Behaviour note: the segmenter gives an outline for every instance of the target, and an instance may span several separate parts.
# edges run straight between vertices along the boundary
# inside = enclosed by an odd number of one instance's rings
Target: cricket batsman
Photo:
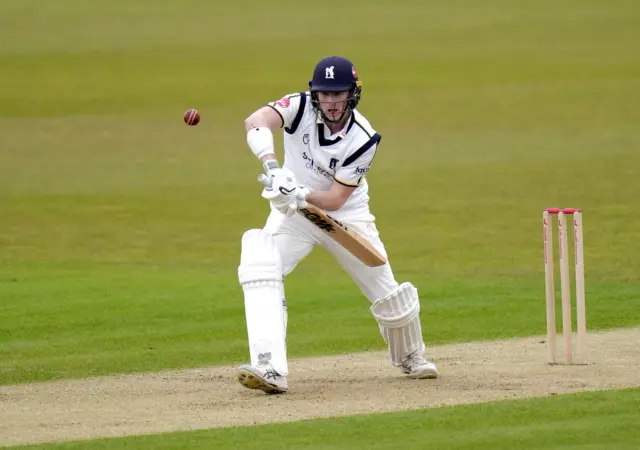
[[[321,60],[315,67],[308,91],[290,94],[253,112],[245,121],[247,143],[253,153],[264,165],[262,196],[270,202],[271,210],[263,229],[250,229],[242,237],[241,259],[238,273],[244,296],[251,364],[239,366],[237,373],[238,380],[243,386],[270,394],[285,393],[288,389],[288,366],[286,346],[287,312],[283,280],[316,245],[324,247],[351,277],[371,303],[370,310],[387,345],[390,362],[411,378],[432,379],[438,376],[435,364],[425,359],[425,345],[422,335],[419,297],[416,287],[408,281],[400,284],[395,280],[389,261],[378,267],[369,267],[356,258],[328,235],[295,212],[309,203],[328,212],[336,219],[368,239],[381,254],[387,255],[370,210],[366,176],[382,139],[369,122],[356,108],[361,98],[362,86],[354,65],[344,57],[332,56]],[[281,167],[276,157],[273,132],[284,127],[284,160]]]

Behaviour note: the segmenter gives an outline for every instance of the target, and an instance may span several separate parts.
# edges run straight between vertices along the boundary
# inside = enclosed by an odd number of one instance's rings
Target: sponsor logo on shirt
[[[283,108],[288,108],[290,105],[290,99],[287,97],[283,97],[282,99],[276,102],[277,105]]]
[[[303,159],[306,161],[305,166],[307,169],[312,171],[316,173],[329,179],[333,179],[333,173],[328,170],[323,168],[316,164],[312,158],[308,156],[306,152],[303,152],[302,155]]]

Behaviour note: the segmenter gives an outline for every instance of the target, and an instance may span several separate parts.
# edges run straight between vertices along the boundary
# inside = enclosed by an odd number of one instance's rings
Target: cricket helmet
[[[329,122],[340,122],[344,116],[355,109],[361,97],[362,85],[358,78],[357,72],[354,65],[348,59],[338,56],[331,56],[323,59],[315,66],[312,79],[309,83],[311,95],[311,102],[317,114],[321,115],[323,120]],[[328,119],[321,110],[317,95],[317,92],[346,92],[350,92],[345,109],[339,119],[335,120]]]

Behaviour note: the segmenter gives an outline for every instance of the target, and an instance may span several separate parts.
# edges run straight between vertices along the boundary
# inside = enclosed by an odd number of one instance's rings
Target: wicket
[[[581,210],[572,208],[548,208],[543,211],[543,230],[546,300],[547,338],[548,360],[549,364],[557,363],[556,352],[555,292],[553,256],[552,221],[552,215],[558,215],[560,279],[562,304],[562,323],[564,354],[564,363],[573,364],[572,337],[572,322],[569,260],[566,215],[573,215],[573,225],[575,264],[575,276],[577,327],[577,354],[579,362],[586,363],[586,313],[584,279],[583,233]]]

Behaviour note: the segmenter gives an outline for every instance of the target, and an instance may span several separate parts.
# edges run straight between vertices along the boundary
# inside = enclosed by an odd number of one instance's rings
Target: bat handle
[[[266,187],[271,187],[271,184],[270,179],[267,175],[263,174],[260,174],[258,177],[258,181]]]

